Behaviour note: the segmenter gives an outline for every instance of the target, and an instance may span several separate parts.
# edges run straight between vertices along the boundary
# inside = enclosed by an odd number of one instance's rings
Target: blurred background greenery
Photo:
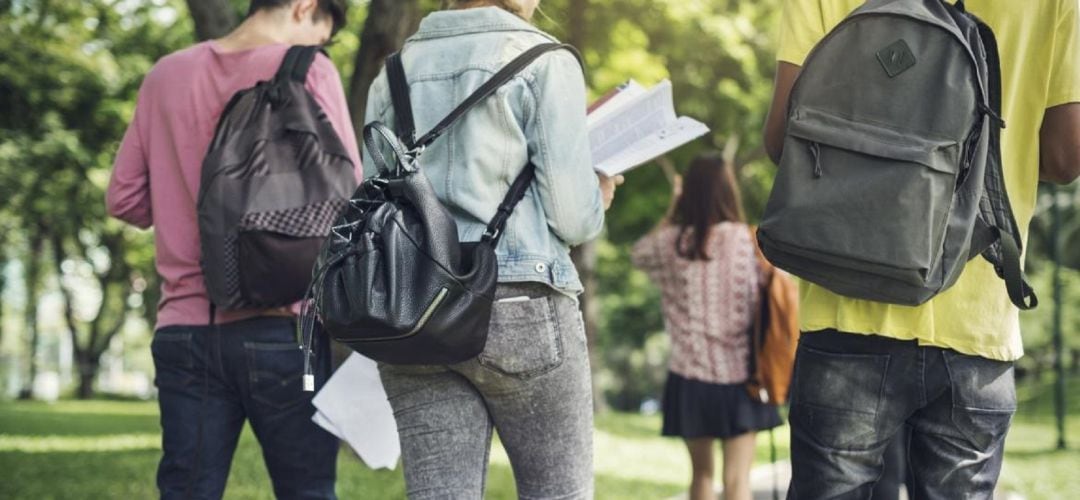
[[[141,78],[159,57],[203,39],[221,35],[242,18],[246,0],[0,0],[0,394],[19,399],[87,398],[118,395],[153,398],[152,369],[148,346],[160,287],[153,269],[152,232],[135,230],[105,216],[103,197],[116,147],[132,114]],[[544,29],[582,49],[590,91],[594,97],[631,78],[649,86],[667,77],[673,83],[678,111],[709,124],[713,133],[663,159],[681,170],[693,155],[707,149],[724,150],[736,166],[749,218],[756,219],[764,205],[775,172],[761,148],[760,132],[771,93],[774,41],[780,0],[543,0],[536,22]],[[605,236],[574,253],[588,288],[584,301],[592,351],[599,410],[637,411],[658,399],[665,372],[667,346],[655,287],[628,263],[629,245],[655,224],[668,204],[671,189],[661,169],[651,164],[629,174],[609,215]],[[1022,316],[1026,356],[1017,364],[1020,384],[1036,392],[1052,378],[1051,248],[1056,234],[1062,250],[1064,370],[1080,373],[1080,208],[1080,187],[1076,182],[1055,192],[1043,189],[1028,251],[1028,269],[1045,306]],[[349,23],[328,50],[340,71],[357,121],[361,116],[367,87],[388,53],[396,49],[424,14],[439,7],[439,0],[353,0]],[[1053,233],[1048,214],[1055,198],[1062,211],[1061,230]],[[1067,391],[1074,402],[1080,397],[1074,383]]]

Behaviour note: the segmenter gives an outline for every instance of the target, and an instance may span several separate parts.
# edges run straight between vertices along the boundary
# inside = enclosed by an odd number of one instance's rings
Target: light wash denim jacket
[[[575,57],[566,51],[553,51],[542,56],[492,96],[475,107],[423,153],[418,163],[431,181],[439,198],[455,217],[461,241],[478,241],[513,181],[530,159],[536,166],[537,180],[513,213],[497,249],[500,282],[542,282],[572,295],[583,290],[568,249],[595,238],[603,228],[604,214],[598,180],[593,170],[586,125],[586,92],[582,70]],[[504,65],[532,46],[557,41],[527,22],[497,7],[434,12],[423,19],[418,32],[406,41],[401,55],[409,84],[417,136],[424,134]],[[394,117],[385,70],[371,85],[364,123],[380,121],[393,129]],[[364,163],[371,166],[370,157],[365,149]]]

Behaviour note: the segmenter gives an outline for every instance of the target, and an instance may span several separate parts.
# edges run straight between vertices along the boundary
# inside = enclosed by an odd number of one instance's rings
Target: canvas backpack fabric
[[[326,115],[305,87],[306,76],[319,48],[311,46],[291,46],[274,78],[236,93],[224,109],[203,162],[198,203],[198,219],[202,256],[201,265],[212,306],[223,309],[267,308],[293,304],[302,298],[310,280],[312,266],[335,218],[345,206],[356,185],[353,163]]]
[[[761,252],[760,247],[755,243],[758,265],[764,277],[759,290],[760,304],[751,328],[751,344],[750,377],[745,385],[752,398],[765,404],[780,405],[787,403],[800,334],[798,314],[799,298],[797,285],[786,273],[774,267]],[[756,242],[752,228],[751,239]]]
[[[466,361],[480,354],[486,342],[498,273],[495,249],[513,209],[534,183],[535,167],[528,164],[513,182],[480,241],[460,243],[455,219],[438,197],[417,160],[426,149],[477,104],[483,101],[543,54],[557,50],[577,51],[568,45],[550,43],[534,46],[507,64],[422,137],[416,137],[408,84],[399,53],[387,58],[387,72],[396,122],[396,131],[377,121],[364,127],[364,144],[377,175],[365,181],[354,195],[347,210],[336,223],[320,257],[311,285],[313,309],[309,307],[299,325],[305,354],[305,388],[314,387],[310,372],[314,322],[317,315],[329,337],[378,362],[402,365],[445,365]]]
[[[996,40],[990,28],[965,10],[962,0],[954,5],[938,0],[870,0],[838,25],[810,53],[792,90],[782,162],[758,234],[764,254],[777,266],[842,296],[912,306],[922,304],[953,285],[970,259],[982,254],[1004,281],[1011,301],[1021,309],[1034,308],[1038,300],[1021,272],[1021,236],[1005,191],[1000,150],[1001,109],[1000,66]]]

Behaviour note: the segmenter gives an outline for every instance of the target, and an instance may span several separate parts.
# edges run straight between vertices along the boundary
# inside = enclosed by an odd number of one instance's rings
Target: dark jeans
[[[873,488],[872,500],[900,500],[900,487],[905,486],[908,490],[912,490],[907,461],[908,449],[910,438],[910,429],[906,424],[895,434],[884,453],[884,463],[883,472]]]
[[[276,497],[283,499],[333,499],[338,445],[336,439],[313,423],[312,393],[302,392],[302,354],[296,341],[294,319],[281,317],[264,317],[216,326],[169,326],[156,331],[151,346],[155,366],[161,416],[163,454],[158,470],[157,483],[163,499],[217,499],[222,497],[233,455],[245,420],[249,421],[260,444]],[[321,335],[316,360],[316,383],[320,387],[330,372],[329,343]]]
[[[911,428],[909,455],[913,499],[991,498],[1001,468],[1004,441],[1016,403],[1012,363],[965,355],[946,349],[919,346],[914,342],[828,331],[805,334],[800,341],[796,362],[790,415],[793,477],[789,495],[790,499],[869,498],[875,482],[881,477],[884,451],[895,434],[907,423]]]

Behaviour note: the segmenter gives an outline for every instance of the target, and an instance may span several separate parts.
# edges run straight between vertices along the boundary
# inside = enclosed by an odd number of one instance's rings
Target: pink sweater
[[[113,172],[106,195],[108,214],[141,228],[154,227],[157,270],[163,281],[156,328],[172,325],[201,325],[209,322],[209,303],[199,264],[200,250],[196,208],[202,161],[224,106],[236,92],[273,77],[287,49],[288,45],[271,45],[235,52],[225,52],[213,42],[205,42],[163,57],[147,74],[140,89],[134,115],[117,153]],[[329,59],[319,54],[309,72],[306,86],[326,113],[353,160],[358,180],[362,178],[358,148],[339,74]],[[230,322],[258,315],[264,311],[218,311],[216,321]]]
[[[681,229],[677,226],[666,225],[650,233],[635,244],[632,253],[634,264],[646,272],[661,290],[665,327],[671,338],[670,370],[682,377],[717,384],[744,383],[749,376],[749,328],[760,299],[757,290],[761,279],[755,248],[747,225],[739,223],[724,222],[712,227],[707,245],[708,261],[684,259],[676,253],[675,242]],[[683,237],[690,238],[689,230]]]

